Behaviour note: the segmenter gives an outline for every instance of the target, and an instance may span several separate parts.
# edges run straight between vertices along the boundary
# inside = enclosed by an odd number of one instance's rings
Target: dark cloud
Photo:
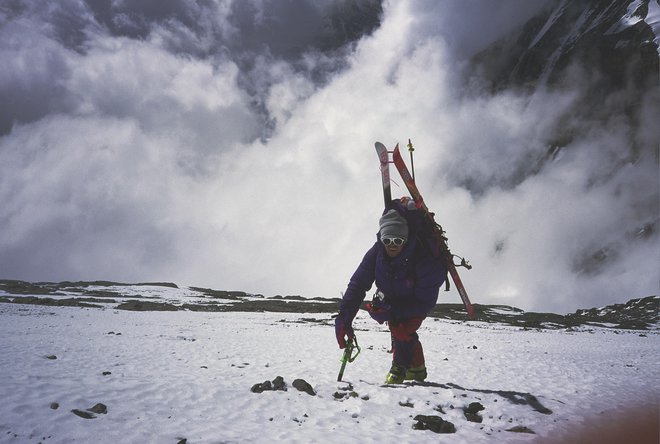
[[[232,62],[239,66],[238,83],[252,98],[252,104],[267,134],[273,129],[268,123],[273,117],[268,115],[264,103],[266,91],[275,81],[263,67],[263,63],[274,64],[281,59],[317,85],[324,84],[332,74],[347,66],[342,60],[349,54],[341,48],[378,28],[382,11],[381,2],[373,0],[346,0],[338,2],[312,2],[305,0],[231,2],[227,4],[211,1],[166,0],[114,1],[107,0],[65,1],[49,4],[46,9],[29,1],[13,0],[4,7],[1,34],[6,43],[3,58],[14,62],[0,69],[0,101],[12,106],[4,106],[0,112],[0,134],[6,134],[14,123],[33,121],[54,112],[70,112],[76,91],[67,91],[66,86],[75,62],[66,59],[77,54],[85,57],[101,37],[122,37],[138,41],[157,40],[164,49],[178,56],[192,57],[217,63]],[[21,34],[25,40],[17,38]]]
[[[258,53],[266,52],[277,58],[292,60],[309,51],[322,51],[335,50],[372,32],[379,26],[382,9],[380,2],[374,0],[364,1],[333,1],[310,2],[303,0],[286,0],[288,1],[233,2],[230,20],[237,30],[235,42],[244,51]]]
[[[146,38],[155,26],[161,25],[170,21],[177,22],[194,32],[199,33],[204,32],[203,24],[207,22],[202,18],[206,15],[217,13],[216,3],[212,1],[162,0],[138,0],[124,1],[102,0],[85,0],[84,2],[92,12],[95,20],[110,31],[111,35],[133,38]]]

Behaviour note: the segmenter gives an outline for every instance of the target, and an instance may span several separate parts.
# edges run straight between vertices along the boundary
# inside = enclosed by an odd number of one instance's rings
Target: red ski
[[[445,235],[444,231],[440,225],[435,222],[434,213],[429,211],[416,185],[413,177],[410,173],[400,153],[398,143],[393,152],[393,162],[400,174],[417,207],[423,211],[425,219],[431,228],[433,237],[435,239],[439,254],[444,258],[447,270],[448,270],[463,302],[468,314],[471,319],[476,319],[474,308],[471,303],[456,268],[454,261],[454,255],[450,252]],[[463,258],[460,266],[471,268]]]

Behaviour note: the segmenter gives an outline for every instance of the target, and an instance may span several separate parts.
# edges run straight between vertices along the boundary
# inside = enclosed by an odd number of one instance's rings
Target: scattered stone
[[[187,438],[176,438],[180,440],[178,442],[177,440],[177,444],[187,444]]]
[[[50,408],[54,410],[57,410],[59,408],[59,404],[56,402],[54,402],[50,404]]]
[[[469,406],[464,410],[471,413],[475,413],[475,414],[481,411],[485,410],[485,408],[481,403],[477,402],[474,402],[469,404]]]
[[[259,383],[255,384],[250,388],[253,393],[261,393],[265,391],[287,391],[287,386],[282,376],[277,376],[274,380],[270,381],[264,381],[263,383]]]
[[[505,430],[511,432],[520,433],[535,434],[535,432],[527,427],[519,425]]]
[[[413,425],[413,429],[418,430],[428,430],[432,431],[436,433],[443,434],[455,433],[456,431],[454,424],[441,418],[440,416],[426,415],[418,415],[413,418],[417,422]]]
[[[102,372],[103,377],[104,376],[107,376],[113,374],[109,371],[106,371]]]
[[[356,398],[360,396],[357,392],[350,390],[352,391],[340,392],[339,391],[334,393],[333,396],[335,399],[340,400],[350,398]],[[366,396],[361,399],[368,400],[369,398],[370,397]]]
[[[278,376],[272,381],[273,389],[273,390],[280,391],[287,391],[286,383],[285,382],[282,376]]]
[[[96,416],[89,412],[78,410],[80,409],[74,409],[70,411],[80,417],[86,419],[92,419],[96,418]]]
[[[297,390],[305,392],[312,396],[315,396],[316,394],[312,387],[309,383],[302,379],[295,379],[292,384]]]
[[[481,423],[483,420],[483,419],[480,415],[467,412],[464,412],[464,415],[467,420],[471,422],[477,423]]]
[[[97,403],[97,404],[86,410],[93,413],[102,414],[107,414],[107,406],[101,403]]]
[[[464,414],[467,420],[471,422],[480,423],[484,420],[478,413],[479,412],[485,409],[485,408],[482,404],[477,402],[472,402],[469,406],[464,408]]]
[[[339,387],[339,390],[348,391],[353,391],[354,389],[352,383],[348,382],[345,386],[341,387]]]
[[[260,384],[258,383],[252,386],[251,391],[254,393],[261,393],[265,391],[269,391],[273,390],[272,382],[267,380]]]
[[[55,360],[58,358],[54,355],[50,355],[45,357],[48,359],[51,360]]]
[[[414,404],[409,401],[401,401],[400,400],[399,405],[403,407],[414,408]]]

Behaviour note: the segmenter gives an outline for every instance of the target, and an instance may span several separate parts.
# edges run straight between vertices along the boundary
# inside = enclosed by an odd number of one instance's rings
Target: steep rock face
[[[472,59],[467,77],[472,94],[495,93],[514,91],[532,96],[540,92],[544,101],[550,101],[564,93],[571,97],[571,102],[552,123],[554,130],[544,136],[545,155],[538,153],[529,162],[523,163],[517,176],[508,182],[514,186],[544,169],[561,168],[553,163],[567,152],[575,153],[581,151],[593,159],[591,167],[577,166],[587,179],[587,186],[608,184],[614,190],[611,194],[626,192],[629,205],[625,213],[632,215],[620,229],[621,235],[575,255],[572,267],[576,274],[585,277],[598,275],[625,256],[626,245],[657,242],[658,220],[657,165],[660,156],[658,142],[660,135],[656,123],[660,114],[660,74],[658,44],[660,5],[657,0],[550,0],[546,8],[520,28],[486,48]],[[466,188],[478,195],[479,190],[465,180]],[[635,182],[632,177],[645,178]]]
[[[640,329],[653,329],[658,327],[658,314],[660,307],[660,298],[656,296],[650,296],[643,298],[631,300],[624,304],[614,304],[599,308],[585,309],[578,310],[572,315],[567,316],[577,322],[595,324],[608,324],[616,326],[619,328]]]
[[[572,109],[560,126],[563,130],[549,143],[552,155],[575,139],[581,132],[572,121],[577,118],[605,124],[614,116],[624,115],[634,128],[643,125],[643,113],[658,112],[658,86],[660,82],[660,70],[657,37],[652,26],[645,21],[649,10],[649,0],[604,1],[594,0],[555,0],[541,13],[526,23],[522,28],[499,41],[475,56],[472,62],[473,73],[493,91],[512,88],[532,91],[539,89],[579,91],[579,95]],[[640,146],[639,140],[632,140],[630,146],[630,161],[634,162],[641,150],[653,150],[657,159],[657,145]]]
[[[548,8],[528,22],[523,28],[501,40],[474,57],[474,68],[497,89],[515,86],[555,85],[572,80],[566,77],[573,66],[578,65],[591,74],[598,74],[592,83],[593,88],[603,91],[626,87],[629,82],[634,82],[639,89],[649,88],[658,84],[658,50],[653,29],[645,20],[649,9],[649,0],[606,1],[592,0],[554,0]]]
[[[537,91],[568,92],[572,96],[571,106],[555,123],[556,130],[546,141],[547,151],[545,159],[541,159],[534,165],[524,165],[514,184],[540,171],[546,163],[557,157],[561,150],[588,134],[623,123],[629,130],[619,152],[622,162],[620,166],[636,164],[640,159],[659,161],[658,131],[648,127],[655,119],[648,116],[660,115],[660,69],[658,43],[660,4],[657,0],[551,0],[545,9],[521,27],[475,55],[468,66],[467,90],[474,94],[489,92],[493,94],[506,90],[532,94]],[[616,168],[607,173],[613,175]]]

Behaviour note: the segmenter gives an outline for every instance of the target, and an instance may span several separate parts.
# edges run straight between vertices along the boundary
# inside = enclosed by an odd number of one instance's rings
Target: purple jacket
[[[347,321],[352,321],[373,284],[385,295],[385,302],[391,306],[391,319],[402,319],[418,316],[426,316],[434,307],[437,301],[439,290],[446,278],[447,271],[441,259],[433,256],[430,248],[417,238],[422,222],[422,215],[418,210],[406,211],[396,204],[396,209],[406,217],[409,227],[409,239],[403,251],[396,258],[389,258],[378,235],[375,244],[368,250],[359,266],[351,278],[340,305],[340,314]]]

